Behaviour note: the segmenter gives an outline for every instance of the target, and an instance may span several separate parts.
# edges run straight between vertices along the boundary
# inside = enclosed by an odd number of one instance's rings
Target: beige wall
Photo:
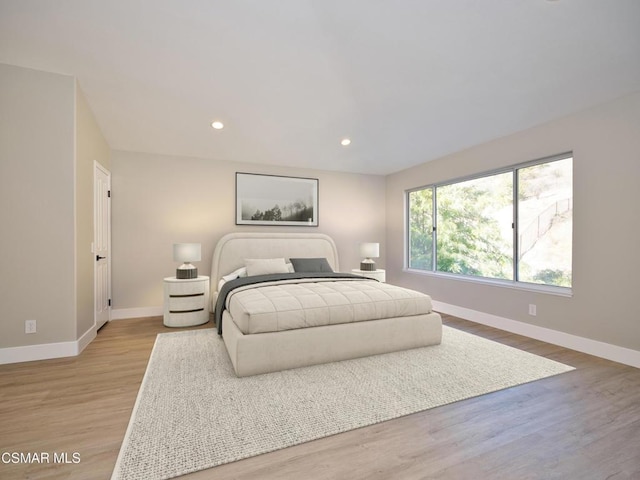
[[[358,243],[365,241],[376,241],[381,243],[380,267],[384,267],[385,213],[385,178],[380,176],[347,174],[200,159],[114,151],[112,155],[113,263],[113,304],[116,309],[155,307],[162,306],[163,277],[175,275],[177,265],[172,258],[172,244],[180,242],[197,242],[202,244],[202,261],[197,264],[200,274],[209,275],[211,258],[216,241],[224,234],[233,231],[271,230],[281,232],[319,232],[331,235],[336,242],[339,253],[341,271],[348,271],[359,266]],[[235,175],[236,171],[319,178],[319,227],[255,227],[235,225]]]
[[[75,254],[74,237],[74,79],[70,77],[0,64],[0,223],[2,230],[0,237],[0,263],[2,270],[0,277],[0,347],[7,347],[76,340],[75,322],[74,259]],[[28,319],[37,320],[37,334],[26,335],[24,322]]]
[[[640,304],[637,299],[640,267],[640,251],[637,246],[640,235],[638,188],[640,180],[640,92],[580,113],[454,154],[387,177],[387,278],[394,283],[429,293],[438,301],[640,351]],[[573,298],[564,297],[427,276],[403,271],[404,245],[404,190],[560,153],[574,151],[574,165]],[[537,317],[530,317],[527,312],[529,303],[537,304]]]
[[[77,316],[76,333],[78,338],[94,326],[94,268],[95,260],[91,248],[94,233],[93,214],[93,204],[94,160],[106,168],[110,168],[110,150],[102,134],[88,103],[80,87],[76,83],[75,119],[76,131],[76,146],[75,180],[76,186],[76,213],[75,217],[76,233],[76,287],[77,295],[76,300]]]
[[[108,167],[110,152],[86,100],[73,77],[0,64],[0,220],[2,227],[0,238],[0,263],[3,273],[0,277],[0,304],[3,308],[0,320],[0,348],[75,341],[93,327],[93,257],[90,250],[93,237],[93,160],[97,161]],[[37,320],[37,334],[25,334],[25,320]]]

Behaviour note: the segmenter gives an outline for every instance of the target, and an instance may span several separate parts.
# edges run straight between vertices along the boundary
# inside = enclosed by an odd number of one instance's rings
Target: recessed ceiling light
[[[350,145],[351,141],[349,138],[346,138],[342,139],[341,142],[340,142],[342,146],[346,146]]]
[[[224,128],[224,124],[222,122],[218,121],[215,121],[211,123],[211,126],[215,129],[219,130]]]

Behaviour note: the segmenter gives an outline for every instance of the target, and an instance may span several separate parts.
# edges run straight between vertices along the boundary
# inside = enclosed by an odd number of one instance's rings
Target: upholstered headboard
[[[289,258],[306,257],[326,257],[334,271],[339,271],[339,265],[337,249],[333,239],[325,234],[313,233],[253,233],[232,233],[224,235],[218,242],[215,248],[212,260],[211,275],[211,282],[212,290],[215,290],[218,282],[222,276],[232,272],[237,269],[244,266],[244,260],[248,258],[284,258],[287,262]]]

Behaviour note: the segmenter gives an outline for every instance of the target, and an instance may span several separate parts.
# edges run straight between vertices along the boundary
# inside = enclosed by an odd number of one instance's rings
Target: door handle
[[[98,261],[102,259],[104,259],[107,257],[105,256],[96,255],[96,261]]]

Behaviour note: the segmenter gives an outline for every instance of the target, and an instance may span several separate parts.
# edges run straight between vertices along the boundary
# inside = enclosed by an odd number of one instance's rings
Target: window
[[[513,279],[513,236],[511,227],[513,208],[513,179],[511,174],[505,173],[442,186],[437,189],[437,224],[436,271],[502,279]]]
[[[519,220],[518,245],[519,280],[526,282],[571,287],[572,259],[572,214],[573,204],[572,181],[572,157],[562,160],[518,169],[518,216]]]
[[[429,186],[407,192],[408,238],[408,267],[412,269],[493,279],[510,282],[521,282],[571,288],[572,228],[572,156],[564,155],[555,158],[532,162],[465,180]]]
[[[431,270],[433,263],[433,238],[432,234],[433,228],[433,189],[423,189],[409,193],[409,268],[425,270]]]

